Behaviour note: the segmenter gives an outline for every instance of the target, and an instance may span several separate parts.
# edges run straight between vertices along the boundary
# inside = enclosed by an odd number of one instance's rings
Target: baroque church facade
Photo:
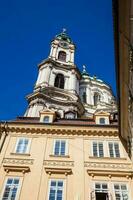
[[[92,77],[87,73],[85,65],[82,72],[80,72],[74,61],[74,57],[76,46],[65,31],[55,36],[51,43],[50,55],[38,65],[38,77],[32,93],[27,96],[28,106],[24,115],[15,119],[1,124],[0,145],[0,200],[25,200],[29,199],[36,200],[131,200],[133,195],[133,168],[132,163],[126,151],[126,143],[120,137],[118,126],[117,105],[111,89],[107,84],[95,76]]]

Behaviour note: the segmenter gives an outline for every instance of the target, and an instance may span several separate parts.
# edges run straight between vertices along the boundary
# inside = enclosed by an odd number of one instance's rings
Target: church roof
[[[63,31],[55,36],[56,39],[62,40],[67,42],[73,44],[73,42],[71,38],[70,38],[66,32],[66,29],[63,29]]]

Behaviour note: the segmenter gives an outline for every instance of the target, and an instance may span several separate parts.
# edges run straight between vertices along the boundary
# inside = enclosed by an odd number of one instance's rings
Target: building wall
[[[132,160],[133,160],[133,119],[132,115],[133,111],[133,98],[132,79],[133,69],[132,71],[133,65],[133,47],[132,40],[133,36],[132,29],[132,25],[133,1],[131,0],[115,0],[113,1],[114,5],[114,13],[115,43],[116,65],[117,79],[118,97],[119,115],[120,131],[122,136],[127,142],[127,150]]]
[[[117,127],[105,126],[85,127],[77,126],[76,130],[74,126],[54,125],[46,125],[40,124],[36,125],[26,124],[28,125],[22,124],[8,124],[8,134],[1,152],[0,163],[0,192],[2,196],[5,180],[9,177],[20,177],[21,182],[20,191],[18,195],[18,200],[25,200],[32,196],[32,200],[43,200],[48,199],[49,187],[49,180],[54,179],[64,180],[64,200],[84,200],[93,199],[95,181],[96,182],[108,183],[109,194],[113,196],[114,195],[113,186],[114,183],[123,183],[127,184],[130,197],[133,196],[133,182],[131,178],[132,176],[132,167],[131,162],[118,136],[119,135]],[[68,142],[67,155],[63,156],[56,156],[53,154],[54,140],[56,139],[62,139]],[[29,152],[26,154],[15,153],[15,149],[17,141],[21,137],[25,137],[30,139],[30,143]],[[92,151],[92,142],[94,141],[103,142],[104,146],[104,157],[102,158],[94,157]],[[109,154],[108,145],[108,141],[111,141],[119,143],[120,153],[120,158],[110,158]]]

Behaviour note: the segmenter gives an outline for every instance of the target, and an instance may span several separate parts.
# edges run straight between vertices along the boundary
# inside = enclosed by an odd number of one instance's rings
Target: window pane
[[[97,151],[97,143],[94,142],[93,145],[93,156],[97,156],[96,157],[98,156]]]
[[[115,152],[116,157],[120,157],[119,147],[118,143],[116,143],[114,144]]]
[[[49,196],[49,200],[62,200],[63,196],[62,197],[63,191],[63,181],[53,180],[55,181],[51,181],[50,188]]]
[[[48,123],[49,121],[49,116],[45,116],[43,120],[44,123]]]
[[[100,121],[99,119],[100,124],[105,124],[105,118],[100,118]]]
[[[55,155],[59,155],[60,145],[60,141],[56,141],[55,145],[55,149],[54,153]]]
[[[25,138],[21,139],[23,138],[19,139],[19,141],[17,145],[16,152],[19,153],[26,153],[28,145],[29,140]]]
[[[63,182],[62,181],[58,181],[58,185],[59,187],[63,187]]]
[[[100,189],[100,184],[95,184],[95,188]]]
[[[127,186],[124,184],[115,184],[114,186],[115,192],[115,196],[117,200],[128,200],[128,195]]]
[[[109,149],[110,157],[114,157],[113,147],[113,143],[109,143]]]
[[[11,184],[13,181],[14,180],[9,178],[7,181],[7,184]]]
[[[107,189],[107,184],[102,184],[102,189]]]
[[[15,200],[18,188],[19,181],[18,177],[16,180],[16,178],[12,179],[10,177],[7,181],[4,192],[2,199],[3,200]]]
[[[61,144],[61,155],[65,155],[65,148],[66,144],[65,141],[62,141]]]
[[[103,143],[99,143],[99,157],[103,157],[104,153],[103,155]]]

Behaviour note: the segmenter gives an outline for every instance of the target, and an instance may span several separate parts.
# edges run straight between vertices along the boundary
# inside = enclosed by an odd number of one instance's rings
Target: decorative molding
[[[54,167],[52,166],[61,167],[73,167],[74,166],[74,162],[72,161],[66,161],[52,160],[44,160],[44,163],[42,163],[46,166],[50,166]]]
[[[32,159],[26,159],[12,158],[4,158],[2,162],[2,163],[11,164],[23,165],[28,164],[28,165],[32,165],[34,160]]]
[[[126,177],[128,180],[128,178],[132,178],[133,176],[133,172],[131,171],[132,172],[128,171],[118,171],[114,170],[116,171],[106,170],[102,169],[104,170],[89,170],[88,168],[87,172],[89,176],[90,175],[93,179],[94,176],[108,176],[110,178],[115,177],[113,176],[118,177]]]
[[[118,128],[116,127],[107,127],[103,128],[99,127],[80,127],[76,127],[76,130],[74,126],[67,127],[62,125],[62,127],[59,127],[59,125],[55,126],[51,125],[52,126],[47,126],[43,124],[37,124],[36,126],[32,126],[34,125],[27,123],[28,124],[21,123],[23,124],[19,124],[15,123],[17,124],[8,124],[8,128],[7,129],[8,133],[29,134],[27,135],[32,134],[38,135],[36,134],[49,135],[53,135],[57,134],[62,135],[78,135],[88,136],[93,135],[106,136],[118,136]]]
[[[27,166],[15,166],[7,165],[3,165],[5,171],[8,173],[12,171],[22,172],[23,174],[27,172],[30,172],[30,168]]]
[[[72,174],[72,169],[62,168],[45,168],[46,173],[50,174],[48,175],[55,174],[63,174],[67,176],[67,175]]]
[[[132,170],[132,165],[127,163],[128,164],[124,163],[109,163],[105,162],[107,163],[93,162],[84,162],[84,167],[86,167],[96,169],[103,168],[109,170],[107,169],[112,169],[117,170],[115,169],[124,170]]]

